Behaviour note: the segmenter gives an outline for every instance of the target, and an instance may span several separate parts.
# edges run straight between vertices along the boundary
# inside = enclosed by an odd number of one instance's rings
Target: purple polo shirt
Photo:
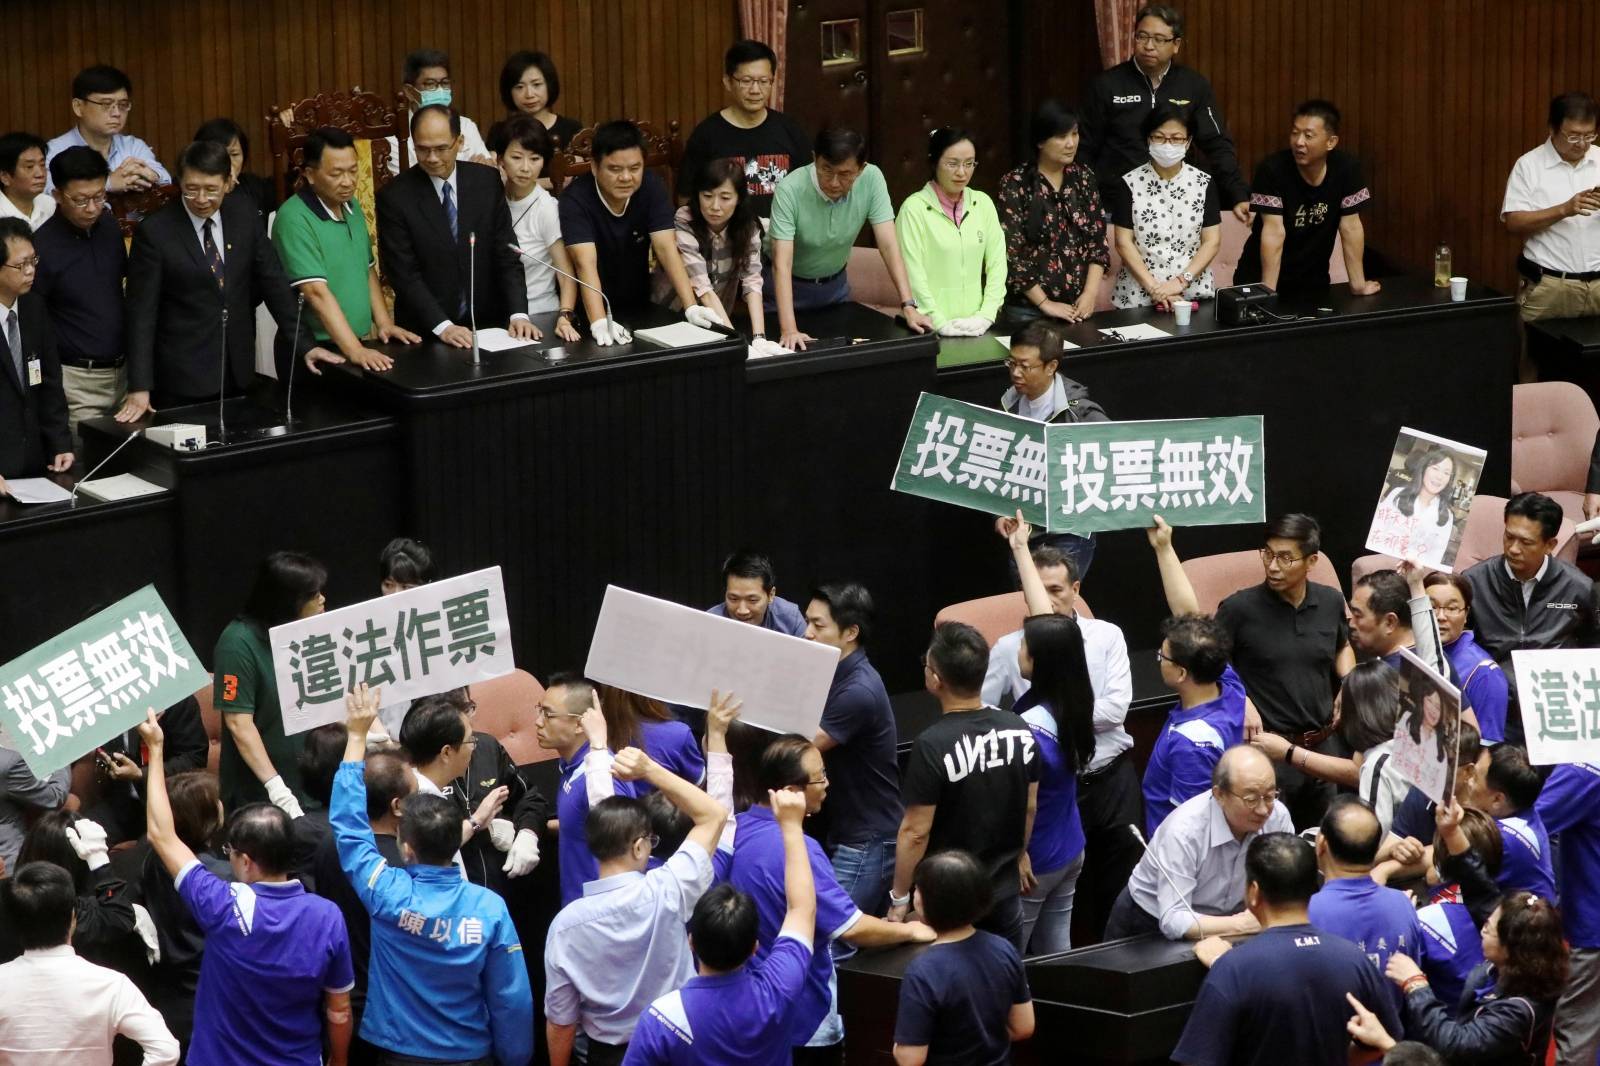
[[[1419,966],[1428,977],[1436,998],[1453,1012],[1461,999],[1469,975],[1484,960],[1480,931],[1465,904],[1458,902],[1438,902],[1421,908],[1417,913],[1422,931],[1419,953],[1414,957]]]
[[[557,792],[556,807],[559,826],[558,847],[561,899],[562,907],[582,896],[584,884],[598,877],[598,863],[588,846],[585,828],[589,805],[587,792],[585,760],[591,749],[586,742],[575,754],[571,762],[558,761],[560,784]],[[637,791],[633,783],[613,779],[614,795],[637,796]]]
[[[1409,896],[1400,890],[1379,885],[1368,877],[1330,879],[1311,898],[1308,909],[1311,925],[1344,938],[1359,946],[1380,972],[1386,967],[1389,957],[1398,953],[1414,955],[1423,936],[1416,909]]]
[[[234,1066],[320,1066],[322,1058],[323,998],[326,992],[348,992],[355,980],[344,919],[336,903],[307,893],[299,881],[247,884],[225,882],[194,861],[179,872],[174,884],[206,938],[193,1014],[196,1021],[187,1059],[196,1064],[227,1063]]]
[[[1186,709],[1179,707],[1172,711],[1152,750],[1143,779],[1146,836],[1152,836],[1163,820],[1184,801],[1210,789],[1213,769],[1227,748],[1243,742],[1245,688],[1230,665],[1219,680],[1219,698]]]
[[[1478,722],[1482,739],[1496,743],[1504,741],[1509,694],[1508,679],[1485,649],[1478,645],[1472,630],[1465,630],[1455,641],[1445,646],[1446,655],[1461,682],[1464,704],[1473,710]]]
[[[1582,763],[1555,766],[1534,807],[1546,828],[1561,835],[1560,904],[1567,938],[1572,946],[1587,949],[1600,948],[1600,875],[1600,764]]]
[[[1557,900],[1554,872],[1548,834],[1536,806],[1511,816],[1496,820],[1501,832],[1503,847],[1503,862],[1495,881],[1505,893],[1524,889],[1546,900]]]
[[[644,750],[653,760],[676,775],[693,784],[700,785],[704,782],[706,759],[689,726],[680,721],[643,720],[639,723],[642,735],[641,743]],[[635,783],[640,796],[654,789],[643,781]]]

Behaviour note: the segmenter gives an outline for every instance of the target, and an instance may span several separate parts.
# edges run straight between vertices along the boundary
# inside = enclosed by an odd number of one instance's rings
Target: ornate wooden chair
[[[646,137],[645,168],[662,171],[670,197],[674,193],[676,171],[681,163],[683,152],[680,121],[672,120],[663,134],[653,123],[637,122]],[[595,127],[588,127],[574,135],[571,144],[556,153],[547,172],[555,194],[559,195],[566,184],[576,177],[589,172]]]
[[[175,183],[153,187],[142,191],[111,193],[108,197],[108,204],[118,223],[125,240],[131,241],[134,230],[143,218],[176,198],[179,192]]]

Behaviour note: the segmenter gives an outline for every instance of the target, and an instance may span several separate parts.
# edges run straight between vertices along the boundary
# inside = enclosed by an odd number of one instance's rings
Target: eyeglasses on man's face
[[[1303,560],[1305,556],[1286,551],[1280,551],[1276,552],[1270,549],[1262,548],[1259,554],[1264,565],[1270,565],[1275,562],[1281,567],[1288,568]]]
[[[1228,794],[1232,796],[1249,809],[1259,809],[1264,805],[1269,808],[1276,804],[1280,794],[1277,789],[1272,789],[1262,793],[1253,792],[1239,793],[1229,790]]]
[[[127,114],[134,108],[131,99],[123,98],[110,99],[89,97],[85,98],[85,102],[109,114]]]
[[[1143,31],[1135,32],[1134,38],[1135,42],[1141,44],[1153,43],[1159,46],[1171,45],[1177,38],[1173,36],[1157,34]]]
[[[6,268],[13,269],[20,273],[25,274],[37,271],[40,264],[40,259],[36,255],[16,262],[3,264]]]

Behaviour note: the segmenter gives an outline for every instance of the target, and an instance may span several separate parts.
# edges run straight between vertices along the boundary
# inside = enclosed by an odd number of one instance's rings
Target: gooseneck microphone
[[[219,369],[219,424],[218,445],[226,444],[225,412],[226,389],[228,365],[227,360],[227,342],[228,310],[225,303],[221,314],[222,335],[220,364]]]
[[[513,243],[508,246],[518,255],[545,266],[561,276],[573,281],[580,286],[598,295],[601,299],[605,308],[608,321],[615,325],[619,325],[616,320],[608,298],[603,290],[584,281],[580,278],[558,267],[553,263],[522,249],[519,245]]]
[[[1197,934],[1203,935],[1203,928],[1198,914],[1192,907],[1183,893],[1150,847],[1138,826],[1131,823],[1126,826],[1145,849],[1145,854],[1176,894],[1179,902],[1195,922]],[[1161,916],[1157,915],[1158,922]]]
[[[476,235],[474,231],[469,233],[469,318],[472,335],[472,365],[476,366],[481,365],[481,355],[475,317],[476,304],[475,295],[475,261]]]
[[[69,508],[75,508],[78,492],[83,483],[92,479],[111,459],[134,439],[143,435],[145,431],[143,428],[136,428],[103,459],[91,469],[87,475],[77,481],[72,490]]]

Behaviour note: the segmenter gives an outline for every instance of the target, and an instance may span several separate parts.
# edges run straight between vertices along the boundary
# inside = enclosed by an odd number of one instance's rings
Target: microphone
[[[142,427],[135,429],[86,475],[75,483],[68,508],[75,508],[78,491],[83,483],[93,478],[111,459],[134,439],[143,435],[145,431]]]
[[[554,264],[520,248],[516,243],[512,243],[508,246],[517,254],[547,267],[559,275],[573,281],[580,286],[595,293],[601,298],[609,321],[616,325],[616,321],[609,300],[604,291],[561,269]]]
[[[286,407],[285,428],[291,427],[293,422],[292,409],[292,390],[296,364],[301,359],[297,352],[298,336],[305,297],[303,290],[297,290],[297,307],[294,330],[290,348],[291,358],[286,393]]]
[[[475,318],[475,259],[476,235],[474,231],[469,233],[469,317],[472,334],[472,365],[476,366],[481,365],[481,356]]]
[[[226,334],[228,322],[228,311],[225,303],[221,315],[222,332],[221,355],[219,369],[219,421],[218,444],[224,444],[226,440],[225,417],[225,408],[227,373],[227,341]]]
[[[1173,879],[1150,848],[1143,834],[1138,826],[1130,823],[1126,826],[1145,849],[1145,854],[1176,894],[1179,902],[1194,920],[1198,933],[1202,927],[1199,916],[1193,909]]]

